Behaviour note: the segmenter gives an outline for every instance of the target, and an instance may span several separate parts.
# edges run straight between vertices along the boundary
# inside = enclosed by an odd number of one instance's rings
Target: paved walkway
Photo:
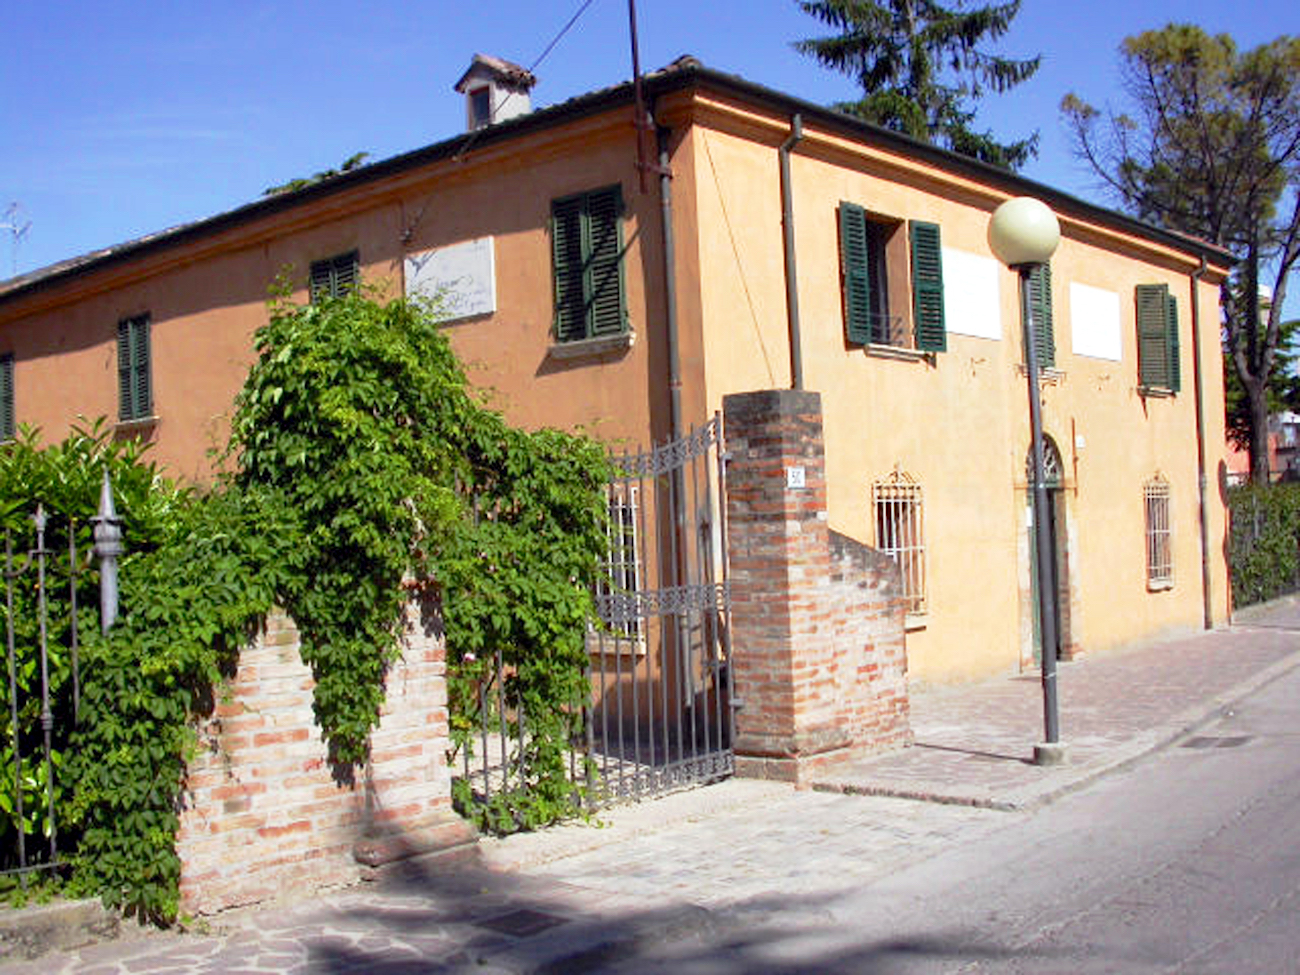
[[[1060,670],[1061,724],[1071,761],[1064,767],[1037,767],[1028,761],[1042,730],[1041,693],[1037,679],[1017,677],[913,695],[914,747],[843,768],[807,792],[772,783],[736,780],[608,812],[597,826],[573,825],[481,844],[477,866],[451,868],[435,861],[407,863],[380,881],[291,903],[223,914],[197,933],[131,932],[122,939],[0,968],[0,972],[60,973],[347,972],[463,972],[492,973],[600,971],[666,940],[705,935],[727,923],[728,906],[744,903],[748,920],[766,908],[786,922],[795,912],[814,922],[821,903],[949,847],[1004,827],[1011,817],[1125,764],[1219,716],[1234,701],[1300,663],[1300,600],[1291,599],[1242,615],[1234,628],[1065,663]]]

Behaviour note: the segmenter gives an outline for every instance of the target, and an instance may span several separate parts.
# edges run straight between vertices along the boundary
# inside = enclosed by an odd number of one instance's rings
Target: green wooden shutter
[[[332,272],[333,272],[332,291],[333,296],[341,296],[353,292],[360,280],[359,252],[354,251],[334,258]]]
[[[1049,264],[1042,264],[1034,267],[1029,280],[1031,304],[1033,312],[1038,363],[1040,368],[1051,368],[1055,366],[1055,351],[1051,288],[1051,273]]]
[[[871,296],[868,235],[865,212],[861,206],[841,201],[840,208],[840,244],[845,324],[847,340],[855,344],[869,344],[872,340]]]
[[[586,331],[583,292],[583,222],[582,217],[583,197],[577,196],[555,201],[552,205],[552,237],[555,290],[555,339],[560,342],[577,340],[585,337]]]
[[[10,440],[14,438],[15,432],[14,388],[14,358],[11,353],[0,357],[0,440]]]
[[[119,419],[126,420],[133,418],[133,400],[131,359],[130,320],[123,320],[118,323],[117,340]]]
[[[591,337],[618,334],[625,331],[625,312],[622,275],[620,218],[622,211],[621,190],[617,187],[587,195],[585,244],[586,270],[584,277],[585,302],[587,309],[587,332]]]
[[[1170,350],[1169,346],[1170,318],[1170,302],[1167,284],[1152,285],[1138,285],[1135,290],[1138,348],[1139,382],[1142,387],[1169,388],[1170,376]]]
[[[316,302],[329,297],[340,297],[354,290],[360,281],[359,251],[352,251],[347,253],[316,261],[311,264],[309,280],[310,301]]]
[[[147,315],[134,319],[133,351],[134,367],[133,385],[135,396],[136,417],[142,418],[152,415],[151,386],[151,368],[150,323]]]
[[[1180,392],[1181,386],[1180,351],[1177,306],[1177,299],[1171,295],[1168,299],[1168,320],[1167,343],[1169,370],[1168,378],[1169,382],[1168,387],[1171,392]]]
[[[946,351],[946,336],[940,230],[939,225],[918,221],[911,221],[910,231],[915,347],[920,350],[933,352]]]
[[[623,201],[620,187],[613,187],[563,198],[552,203],[552,250],[555,287],[555,338],[559,343],[626,332],[627,322],[624,283],[622,228]]]
[[[151,378],[149,320],[148,315],[119,321],[117,337],[119,395],[119,419],[124,420],[142,419],[151,415]]]
[[[310,279],[309,284],[310,300],[314,303],[332,295],[332,283],[331,262],[327,260],[312,262],[310,273]]]

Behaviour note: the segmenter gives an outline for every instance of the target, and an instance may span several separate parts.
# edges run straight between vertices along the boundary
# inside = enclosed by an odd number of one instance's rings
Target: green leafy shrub
[[[1241,606],[1261,602],[1300,588],[1300,483],[1281,483],[1269,485],[1242,485],[1229,489],[1229,502],[1231,519],[1230,564],[1234,605]]]
[[[68,815],[73,781],[70,738],[74,728],[73,656],[71,598],[74,575],[79,597],[80,680],[84,689],[89,678],[87,654],[98,634],[98,572],[87,558],[93,541],[91,518],[97,507],[104,469],[112,476],[118,512],[131,520],[133,557],[144,557],[161,543],[178,513],[189,503],[190,493],[171,484],[144,456],[144,444],[113,439],[103,421],[77,426],[63,442],[41,448],[38,431],[24,426],[0,454],[0,523],[12,547],[15,569],[21,568],[37,541],[33,517],[39,505],[46,515],[45,550],[47,676],[52,716],[53,800],[60,849],[67,850],[77,842],[77,825]],[[14,581],[12,610],[18,714],[17,729],[10,722],[7,666],[4,684],[6,736],[0,743],[0,869],[18,866],[18,831],[23,832],[29,862],[40,863],[46,857],[51,829],[49,795],[50,773],[44,760],[41,715],[40,617],[37,604],[37,563],[34,559]],[[18,821],[18,787],[15,782],[15,746],[22,753],[22,823]],[[76,564],[68,544],[75,541]]]
[[[283,606],[299,627],[303,657],[315,674],[314,712],[341,773],[364,761],[382,702],[384,673],[397,652],[406,582],[439,586],[448,642],[453,739],[467,748],[483,661],[501,650],[512,694],[526,702],[530,719],[525,744],[529,788],[493,819],[499,828],[533,827],[577,808],[563,767],[574,720],[588,698],[583,641],[596,565],[604,546],[605,452],[591,440],[554,431],[519,432],[478,402],[429,308],[401,301],[384,304],[352,295],[302,307],[277,299],[256,338],[258,358],[237,401],[229,453],[237,473],[205,491],[178,488],[160,475],[134,440],[116,440],[102,422],[44,449],[30,430],[0,453],[0,525],[20,526],[35,502],[73,514],[78,551],[87,552],[103,467],[111,471],[128,547],[120,562],[121,608],[117,626],[102,638],[92,600],[83,598],[79,623],[82,693],[78,721],[69,720],[68,629],[51,631],[59,725],[60,832],[76,843],[71,887],[147,919],[166,923],[177,916],[180,864],[175,847],[187,752],[195,745],[194,718],[211,713],[215,692],[273,604]],[[28,830],[40,833],[41,804],[33,797]],[[29,633],[22,638],[28,688],[33,652]],[[34,717],[26,709],[19,736],[31,736]],[[94,572],[83,570],[83,586],[94,593]],[[11,815],[2,821],[10,839],[18,826]]]

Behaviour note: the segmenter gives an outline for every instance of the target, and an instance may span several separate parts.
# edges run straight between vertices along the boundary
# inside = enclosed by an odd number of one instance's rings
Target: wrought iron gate
[[[589,636],[594,705],[587,724],[587,752],[600,775],[594,792],[599,802],[633,799],[723,777],[733,772],[733,724],[724,510],[725,468],[719,416],[679,440],[614,460],[619,476],[609,485],[610,527],[608,581],[597,594],[598,622]]]
[[[592,705],[574,718],[569,765],[570,781],[583,787],[590,807],[640,798],[725,777],[734,771],[732,692],[729,633],[729,591],[726,579],[725,468],[720,415],[680,439],[641,453],[625,453],[612,459],[618,475],[608,484],[609,532],[604,579],[596,594],[597,618],[586,633]],[[479,684],[473,745],[463,749],[461,782],[470,801],[490,808],[494,800],[531,787],[525,760],[529,721],[521,701],[508,698],[506,669],[498,652],[493,675]]]

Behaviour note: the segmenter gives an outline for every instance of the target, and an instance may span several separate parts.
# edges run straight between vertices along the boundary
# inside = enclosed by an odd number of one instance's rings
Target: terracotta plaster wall
[[[823,393],[830,527],[874,545],[870,484],[898,467],[924,485],[929,611],[907,635],[910,676],[921,683],[962,680],[1030,665],[1032,659],[1024,466],[1029,436],[1016,275],[999,266],[1000,340],[958,334],[964,309],[948,299],[948,350],[927,362],[871,356],[844,341],[837,221],[838,203],[851,200],[882,216],[939,223],[944,246],[991,259],[986,237],[989,216],[1007,194],[929,172],[918,162],[857,156],[813,128],[791,158],[805,388]],[[1043,388],[1044,423],[1065,461],[1071,640],[1079,653],[1197,626],[1202,622],[1190,281],[1196,261],[1167,249],[1065,217],[1063,242],[1052,265],[1058,375]],[[703,315],[710,403],[731,392],[789,383],[777,147],[786,121],[728,106],[695,132]],[[1175,398],[1144,397],[1138,393],[1133,287],[1163,281],[1179,299],[1183,389]],[[1224,619],[1223,509],[1214,481],[1223,439],[1215,286],[1201,287],[1203,365],[1206,400],[1212,584],[1218,621]],[[1070,285],[1074,281],[1119,294],[1122,360],[1097,360],[1073,354]],[[1143,483],[1159,471],[1172,482],[1176,579],[1172,590],[1151,593],[1146,588]],[[752,136],[763,122],[769,126],[762,141]]]
[[[155,441],[153,457],[174,475],[202,481],[212,474],[211,450],[225,444],[233,401],[254,359],[253,334],[267,319],[268,287],[280,272],[288,273],[301,302],[311,261],[358,250],[364,279],[386,295],[402,294],[404,256],[489,235],[494,240],[497,298],[495,313],[447,323],[447,334],[474,384],[517,425],[583,430],[616,445],[638,446],[668,436],[668,420],[660,223],[657,194],[640,195],[635,175],[631,127],[620,110],[454,160],[435,163],[405,177],[349,190],[95,271],[0,308],[0,352],[14,352],[17,419],[40,427],[47,440],[63,437],[79,415],[117,420],[116,325],[127,316],[150,314],[155,422],[124,427],[119,434]],[[549,223],[552,198],[619,183],[624,197],[625,293],[634,342],[629,349],[571,358],[552,356],[550,334],[553,299]]]

